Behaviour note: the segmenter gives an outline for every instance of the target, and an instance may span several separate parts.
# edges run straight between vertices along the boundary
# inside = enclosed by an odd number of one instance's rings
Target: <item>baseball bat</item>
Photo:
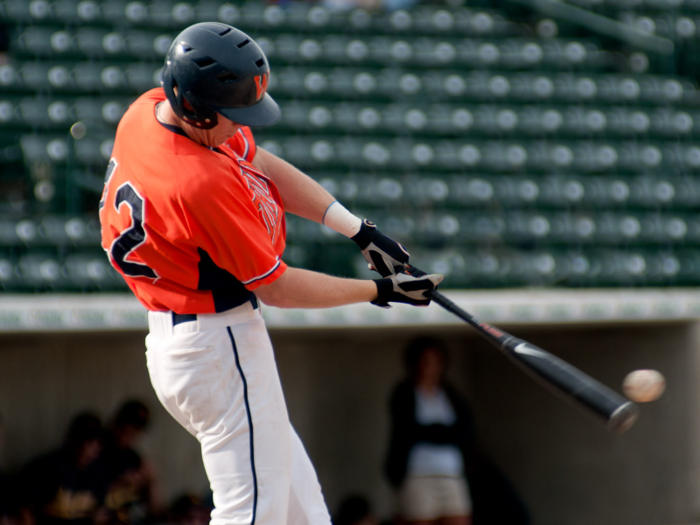
[[[563,360],[524,340],[513,336],[481,320],[465,311],[437,290],[431,290],[428,294],[432,300],[476,329],[481,335],[505,354],[508,358],[541,383],[575,405],[582,408],[603,422],[610,431],[620,434],[631,428],[638,416],[638,407],[633,403]]]

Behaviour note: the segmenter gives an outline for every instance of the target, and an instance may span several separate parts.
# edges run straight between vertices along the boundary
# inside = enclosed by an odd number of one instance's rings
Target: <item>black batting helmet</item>
[[[265,126],[275,123],[280,115],[280,108],[267,92],[270,68],[267,59],[261,48],[248,35],[233,27],[222,23],[206,22],[190,26],[177,36],[169,49],[161,75],[161,83],[174,112],[183,120],[202,129],[209,129],[217,124],[217,112],[237,124],[249,126]]]

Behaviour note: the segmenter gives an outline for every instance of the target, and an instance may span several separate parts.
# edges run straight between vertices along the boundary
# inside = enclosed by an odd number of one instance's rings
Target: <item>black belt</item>
[[[197,314],[179,314],[172,311],[172,322],[173,326],[183,323],[187,322],[196,321],[197,319]],[[254,309],[258,309],[258,304],[257,300],[255,296],[253,296],[250,301]]]
[[[183,323],[197,320],[197,314],[178,314],[172,311],[172,322],[173,326]]]

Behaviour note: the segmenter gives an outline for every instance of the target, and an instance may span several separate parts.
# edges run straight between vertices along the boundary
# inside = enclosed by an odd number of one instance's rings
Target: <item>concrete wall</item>
[[[466,329],[456,328],[434,329],[448,341],[452,351],[451,378],[472,400],[482,441],[515,484],[531,508],[537,525],[609,524],[666,525],[691,522],[700,516],[698,473],[700,469],[699,345],[700,329],[691,324],[653,325],[596,328],[520,328],[512,330],[558,355],[617,389],[625,374],[634,368],[658,368],[669,380],[668,392],[659,402],[643,407],[641,421],[625,436],[611,436],[602,427],[547,392]],[[16,468],[34,454],[58,445],[72,414],[89,408],[106,418],[124,399],[135,396],[147,402],[153,411],[153,425],[142,447],[160,468],[164,491],[169,498],[185,490],[202,492],[207,486],[196,441],[177,425],[160,406],[151,390],[145,366],[143,333],[0,335],[0,412],[3,416],[6,436],[0,459],[7,468]],[[380,515],[390,516],[391,493],[380,472],[387,434],[386,400],[392,387],[402,376],[401,353],[403,345],[415,333],[377,329],[346,331],[277,331],[272,334],[292,420],[315,463],[331,509],[350,491],[369,495]]]

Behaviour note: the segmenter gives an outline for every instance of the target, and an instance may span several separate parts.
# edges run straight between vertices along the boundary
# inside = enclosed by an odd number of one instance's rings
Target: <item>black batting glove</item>
[[[385,308],[390,308],[389,302],[408,304],[418,306],[426,306],[430,304],[431,300],[428,294],[431,290],[437,289],[438,284],[443,280],[444,276],[440,274],[433,274],[427,275],[420,271],[413,270],[412,273],[402,272],[387,278],[374,280],[377,286],[378,292],[378,297],[370,303]]]
[[[384,277],[394,275],[402,271],[409,260],[409,253],[404,249],[402,245],[381,233],[371,221],[365,219],[362,224],[359,232],[351,238],[358,246],[362,251],[364,257],[370,265],[370,268],[375,270]]]

